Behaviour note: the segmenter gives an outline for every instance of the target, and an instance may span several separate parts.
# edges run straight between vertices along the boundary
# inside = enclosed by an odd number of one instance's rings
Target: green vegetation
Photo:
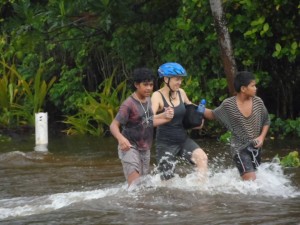
[[[293,151],[291,152],[285,156],[281,157],[277,154],[273,159],[274,162],[278,162],[281,166],[286,167],[300,167],[300,162],[299,155],[298,151]],[[231,133],[232,132],[227,132],[221,135],[219,140],[223,143],[228,144],[230,143]]]
[[[96,135],[104,135],[108,124],[115,114],[121,101],[128,93],[125,83],[133,69],[138,66],[146,66],[156,71],[159,65],[167,61],[178,61],[187,69],[189,77],[185,84],[185,89],[194,103],[205,97],[209,108],[213,108],[220,104],[228,95],[227,84],[220,56],[220,50],[209,3],[205,0],[180,1],[176,0],[159,1],[105,0],[72,1],[58,0],[41,1],[19,0],[1,0],[0,7],[0,128],[14,128],[24,125],[32,125],[34,112],[47,110],[53,123],[62,121],[68,134],[85,133]],[[300,138],[299,127],[299,105],[300,93],[298,89],[300,83],[299,64],[299,1],[294,0],[256,1],[234,0],[223,2],[226,20],[232,42],[234,55],[238,70],[254,70],[258,83],[258,94],[264,101],[272,117],[271,135],[281,138],[290,135]],[[215,123],[208,123],[207,131],[222,131]],[[109,91],[105,91],[105,86],[109,86]]]
[[[230,131],[227,131],[227,132],[221,135],[219,140],[224,143],[230,143],[231,135],[232,135]]]
[[[34,118],[35,113],[42,111],[46,96],[49,90],[55,81],[56,77],[52,77],[48,84],[47,84],[45,80],[42,80],[43,68],[42,66],[38,68],[36,75],[27,82],[23,77],[17,70],[15,65],[9,65],[4,61],[0,61],[0,63],[3,67],[3,71],[4,73],[2,79],[0,76],[0,104],[1,108],[0,119],[1,125],[9,128],[13,128],[17,126],[26,125],[34,126]]]
[[[299,155],[298,151],[295,151],[291,152],[287,155],[283,157],[279,157],[277,154],[274,158],[274,160],[278,162],[284,167],[300,167],[300,164]]]
[[[280,139],[284,139],[286,137],[292,137],[297,138],[295,137],[300,137],[300,117],[299,117],[296,119],[295,120],[289,119],[284,120],[280,118],[276,118],[274,115],[270,115],[271,119],[271,125],[269,133],[270,136],[276,137]]]
[[[112,76],[103,81],[99,87],[100,90],[103,90],[99,93],[95,92],[90,94],[86,92],[85,102],[79,107],[79,112],[74,115],[68,116],[64,122],[65,123],[71,126],[65,132],[68,134],[80,134],[103,135],[105,132],[105,126],[107,129],[118,111],[120,105],[130,93],[127,90],[126,81],[121,82],[116,88],[112,88],[112,82],[115,75],[116,74],[112,74]]]

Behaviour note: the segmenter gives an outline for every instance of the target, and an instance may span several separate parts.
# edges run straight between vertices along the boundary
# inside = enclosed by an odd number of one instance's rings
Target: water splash
[[[26,153],[19,151],[13,151],[11,152],[0,154],[0,161],[1,167],[11,167],[20,166],[29,165],[36,161],[37,162],[42,162],[46,160],[44,159],[47,159],[52,156],[52,154],[48,152],[35,152],[37,151],[30,152],[26,152]]]
[[[161,205],[156,201],[164,201],[165,194],[168,193],[169,199],[176,201],[176,198],[180,195],[182,203],[186,202],[193,201],[193,198],[187,197],[186,193],[190,193],[190,196],[201,196],[211,197],[219,195],[223,196],[230,195],[230,196],[261,197],[284,198],[292,198],[300,196],[299,188],[294,186],[291,181],[290,176],[284,174],[282,167],[276,163],[262,163],[257,172],[257,180],[253,181],[242,181],[236,168],[223,168],[219,166],[211,167],[208,178],[205,182],[201,181],[195,172],[182,177],[177,174],[174,178],[168,181],[161,181],[159,174],[146,176],[142,178],[128,189],[125,182],[116,186],[105,189],[100,189],[89,191],[82,191],[55,194],[36,197],[23,197],[0,200],[0,220],[10,218],[26,216],[51,212],[77,203],[81,204],[88,201],[108,197],[114,202],[118,202],[123,201],[126,207],[137,199],[148,197],[147,202],[151,205]]]
[[[11,217],[26,216],[37,214],[45,213],[60,209],[60,208],[68,206],[75,203],[82,202],[95,199],[99,199],[105,197],[114,195],[123,188],[118,187],[114,187],[116,188],[111,188],[102,190],[98,190],[82,192],[74,192],[53,194],[48,196],[34,197],[23,197],[19,198],[7,199],[0,200],[0,220]]]
[[[276,163],[262,163],[258,169],[257,174],[257,179],[254,181],[242,181],[236,168],[229,168],[225,169],[221,167],[217,167],[209,170],[209,177],[204,181],[198,177],[196,172],[188,174],[183,178],[176,174],[173,179],[166,181],[160,181],[159,175],[149,176],[144,177],[142,181],[130,188],[130,190],[150,188],[167,187],[171,189],[177,189],[189,191],[199,192],[203,194],[214,195],[219,195],[226,194],[235,195],[258,196],[288,198],[300,196],[300,192],[298,188],[293,185],[289,176],[284,174],[282,167]]]

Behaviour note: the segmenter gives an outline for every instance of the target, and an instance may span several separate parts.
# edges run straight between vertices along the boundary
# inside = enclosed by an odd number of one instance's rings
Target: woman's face
[[[169,85],[172,90],[175,91],[179,90],[180,87],[182,83],[183,79],[183,77],[181,76],[178,76],[174,77],[169,77],[171,78],[165,77],[164,79],[166,84],[167,83],[169,82]]]

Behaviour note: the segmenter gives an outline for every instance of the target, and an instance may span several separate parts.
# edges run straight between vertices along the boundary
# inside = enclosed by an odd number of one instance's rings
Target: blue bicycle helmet
[[[168,62],[166,63],[161,65],[158,70],[158,74],[160,78],[165,77],[182,76],[187,76],[186,70],[179,64],[174,62]]]

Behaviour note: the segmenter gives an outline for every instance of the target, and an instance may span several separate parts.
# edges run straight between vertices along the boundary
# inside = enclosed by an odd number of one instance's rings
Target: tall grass
[[[90,93],[86,92],[85,103],[79,107],[79,112],[75,115],[70,116],[66,116],[66,120],[62,121],[70,127],[64,131],[69,135],[80,134],[88,134],[97,136],[105,134],[107,128],[110,124],[118,111],[120,105],[125,99],[129,94],[126,84],[126,80],[120,83],[114,88],[112,84],[115,76],[115,70],[112,75],[104,80],[99,86],[101,92],[97,93]]]
[[[22,76],[17,70],[14,64],[10,65],[2,59],[0,63],[3,67],[1,71],[3,73],[0,79],[0,124],[7,127],[18,126],[25,124],[34,125],[34,115],[35,113],[43,111],[43,108],[46,96],[49,90],[55,81],[57,77],[52,77],[52,79],[47,83],[42,77],[44,69],[42,65],[39,68],[33,78],[28,81],[25,80]]]

